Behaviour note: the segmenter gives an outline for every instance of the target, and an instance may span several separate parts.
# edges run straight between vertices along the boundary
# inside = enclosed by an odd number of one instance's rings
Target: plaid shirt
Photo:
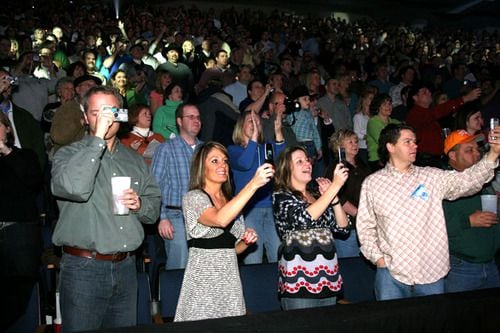
[[[302,108],[299,112],[296,112],[292,115],[287,115],[287,120],[290,124],[295,116],[295,123],[291,127],[295,134],[298,141],[313,141],[317,151],[320,151],[322,146],[320,136],[316,125],[313,117],[310,111]]]
[[[201,143],[197,138],[196,141],[196,146],[194,149],[182,139],[183,138],[179,136],[168,140],[157,148],[153,157],[151,168],[157,182],[161,190],[162,196],[162,202],[161,207],[160,220],[166,219],[167,210],[166,206],[181,207],[184,194],[187,194],[190,176],[190,165],[193,153]]]
[[[441,170],[436,168],[411,166],[407,173],[401,173],[388,163],[385,168],[368,177],[362,186],[359,208],[357,218],[357,230],[362,252],[366,258],[375,263],[378,259],[383,258],[391,274],[396,280],[409,285],[433,283],[446,275],[449,270],[449,257],[447,233],[442,205],[442,199],[453,200],[460,197],[474,194],[480,190],[483,184],[493,177],[495,168],[498,163],[491,163],[484,159],[463,172]]]

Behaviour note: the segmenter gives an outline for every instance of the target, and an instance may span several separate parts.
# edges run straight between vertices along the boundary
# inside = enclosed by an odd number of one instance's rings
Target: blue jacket
[[[265,154],[264,143],[258,144],[253,141],[249,141],[248,145],[244,147],[237,145],[232,145],[228,147],[229,157],[233,180],[236,194],[251,180],[259,166],[263,164],[265,159],[264,154]],[[271,181],[256,192],[243,210],[244,214],[254,207],[261,208],[268,208],[272,207],[272,197],[273,185]],[[273,144],[274,152],[274,159],[277,163],[278,156],[285,147],[285,144],[277,144],[274,142],[268,142]]]

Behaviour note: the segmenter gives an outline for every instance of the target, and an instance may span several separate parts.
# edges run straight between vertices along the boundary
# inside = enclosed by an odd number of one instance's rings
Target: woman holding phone
[[[183,208],[189,251],[188,259],[174,321],[186,321],[244,315],[246,311],[238,268],[237,254],[242,253],[259,238],[254,229],[245,228],[243,220],[237,217],[246,204],[259,189],[268,184],[274,174],[274,168],[267,163],[260,166],[249,181],[236,196],[232,197],[227,149],[217,142],[208,142],[201,145],[193,157],[191,168],[190,189],[183,199]]]
[[[279,249],[279,277],[278,288],[283,309],[288,310],[332,305],[336,304],[336,297],[342,287],[342,279],[339,273],[338,261],[332,232],[345,232],[349,222],[337,196],[348,177],[348,170],[339,162],[330,178],[317,178],[319,193],[312,193],[307,189],[307,185],[312,179],[312,166],[305,149],[299,146],[287,148],[280,156],[276,170],[275,185],[276,190],[273,195],[273,210],[279,235],[282,242]]]
[[[233,133],[233,140],[235,144],[228,147],[229,157],[236,193],[240,192],[252,178],[258,168],[266,162],[273,164],[285,146],[281,126],[281,117],[276,117],[274,128],[277,141],[264,142],[262,133],[262,129],[259,115],[251,111],[243,112],[237,121]],[[272,184],[270,183],[258,190],[251,200],[247,204],[243,210],[246,225],[256,230],[260,237],[256,244],[251,247],[244,259],[245,264],[263,263],[263,251],[265,247],[268,262],[276,262],[279,240],[276,230],[272,210]]]

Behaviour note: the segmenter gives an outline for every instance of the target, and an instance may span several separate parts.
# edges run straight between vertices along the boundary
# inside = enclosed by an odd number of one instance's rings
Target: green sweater
[[[154,116],[153,121],[153,131],[162,135],[166,140],[170,139],[173,133],[176,137],[178,134],[178,130],[176,124],[175,112],[177,108],[183,101],[176,101],[166,100],[164,105],[158,108]]]
[[[475,263],[483,263],[492,261],[499,247],[500,241],[500,228],[497,224],[489,228],[483,228],[471,227],[469,220],[469,216],[477,210],[481,211],[481,204],[480,193],[453,201],[444,200],[443,205],[448,234],[450,254],[468,262]]]
[[[379,160],[378,151],[378,143],[381,131],[387,124],[383,122],[383,121],[377,114],[369,119],[367,126],[367,141],[369,160],[370,162]],[[401,122],[395,119],[389,118],[388,124],[398,124]]]

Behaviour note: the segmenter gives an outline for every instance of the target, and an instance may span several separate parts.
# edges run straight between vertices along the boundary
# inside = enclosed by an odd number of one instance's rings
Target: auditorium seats
[[[277,291],[278,270],[277,263],[268,263],[264,264],[241,265],[239,269],[242,283],[244,296],[248,314],[276,311],[280,311],[280,304]],[[374,300],[374,294],[373,290],[375,274],[375,267],[361,257],[345,258],[339,259],[340,271],[343,277],[344,283],[344,298],[350,303],[356,303]],[[184,273],[183,269],[176,270],[161,270],[159,277],[159,294],[160,310],[159,315],[168,321],[174,317]],[[157,316],[156,322],[161,322]]]

